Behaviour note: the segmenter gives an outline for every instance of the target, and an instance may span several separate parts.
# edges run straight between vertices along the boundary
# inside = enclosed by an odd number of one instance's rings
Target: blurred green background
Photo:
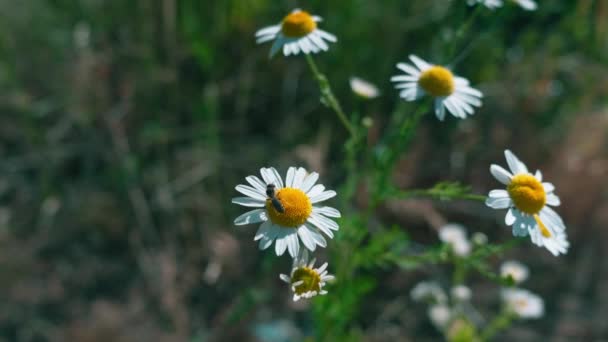
[[[276,23],[295,6],[325,17],[322,28],[338,36],[339,42],[316,58],[347,112],[374,119],[367,141],[373,144],[400,102],[389,80],[410,53],[438,63],[453,63],[454,70],[485,93],[484,106],[464,122],[450,116],[441,124],[430,114],[423,119],[409,150],[394,171],[394,182],[403,188],[425,188],[445,179],[471,185],[475,193],[484,194],[497,185],[488,172],[489,163],[503,163],[502,150],[509,148],[556,186],[572,247],[566,256],[556,258],[528,243],[519,245],[509,256],[529,264],[533,274],[527,286],[544,297],[548,311],[542,320],[518,323],[497,340],[608,340],[608,276],[607,185],[608,5],[606,0],[543,0],[537,12],[526,12],[511,3],[496,11],[481,10],[465,39],[454,42],[454,33],[473,11],[464,0],[371,1],[171,0],[102,1],[98,0],[0,1],[0,341],[291,341],[314,335],[318,326],[307,303],[292,304],[289,289],[277,277],[289,271],[290,259],[259,251],[253,240],[255,226],[235,227],[231,221],[245,210],[229,203],[236,185],[263,166],[276,166],[283,175],[289,165],[301,165],[321,173],[321,183],[336,189],[344,180],[343,158],[346,133],[331,111],[318,103],[318,90],[303,58],[268,57],[269,45],[255,45],[255,30]],[[343,318],[361,340],[438,340],[440,336],[425,318],[425,308],[409,301],[408,291],[419,279],[428,279],[434,270],[410,272],[391,267],[369,272],[376,285],[357,301],[358,310]],[[421,245],[437,243],[435,228],[446,222],[463,222],[473,231],[484,231],[494,243],[511,238],[500,214],[477,203],[410,200],[384,202],[374,215],[383,225],[396,225]],[[382,90],[382,97],[366,102],[353,96],[347,82],[352,75],[374,82]],[[480,278],[473,286],[476,305],[492,313],[497,307],[495,287]],[[364,185],[351,203],[353,211],[366,206]],[[322,250],[318,258],[333,262]]]

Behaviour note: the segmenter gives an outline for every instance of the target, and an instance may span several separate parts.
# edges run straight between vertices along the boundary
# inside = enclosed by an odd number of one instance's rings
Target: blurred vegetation
[[[504,241],[511,236],[498,217],[475,201],[442,201],[486,193],[492,184],[488,164],[502,160],[501,151],[508,146],[533,167],[539,167],[558,187],[573,247],[567,257],[556,259],[526,244],[517,245],[515,254],[536,272],[534,290],[545,298],[548,312],[544,320],[519,326],[501,337],[508,341],[560,337],[573,340],[608,338],[605,322],[607,304],[601,295],[608,287],[608,272],[594,262],[604,257],[606,192],[606,95],[608,91],[608,4],[604,0],[542,1],[537,12],[526,12],[511,4],[497,11],[468,7],[465,1],[369,1],[171,0],[101,1],[31,0],[19,3],[0,1],[0,341],[137,341],[294,340],[326,336],[346,340],[436,340],[440,336],[408,300],[407,293],[420,274],[441,274],[436,265],[413,271],[402,254],[423,253],[433,263],[442,253],[426,247],[436,242],[436,228],[447,221],[463,222],[476,231],[484,231],[492,242]],[[294,304],[277,275],[289,269],[290,259],[259,251],[252,241],[255,227],[233,227],[232,220],[243,210],[229,203],[237,183],[263,166],[276,166],[283,174],[289,165],[302,165],[319,172],[323,183],[340,191],[335,204],[345,215],[334,243],[320,253],[340,279],[357,279],[330,287],[328,296],[316,299],[312,309],[305,303]],[[485,93],[484,106],[465,122],[449,116],[443,124],[429,114],[421,117],[405,140],[395,137],[396,149],[383,150],[378,139],[396,123],[401,123],[415,106],[401,102],[389,81],[396,65],[412,53],[451,66]],[[349,163],[335,163],[348,155],[347,133],[330,110],[319,104],[319,91],[304,58],[267,58],[269,45],[256,46],[254,31],[277,22],[296,5],[324,17],[323,28],[337,35],[340,41],[315,59],[349,115],[373,118],[373,125],[357,143],[369,152]],[[367,102],[352,96],[347,80],[355,74],[380,86],[381,98]],[[494,294],[482,283],[491,273],[493,252],[480,260],[476,300],[492,309]],[[378,183],[353,176],[372,162],[384,167]],[[370,197],[370,184],[390,184],[391,201]],[[469,20],[470,29],[460,36],[460,27]],[[345,243],[357,250],[338,248]]]

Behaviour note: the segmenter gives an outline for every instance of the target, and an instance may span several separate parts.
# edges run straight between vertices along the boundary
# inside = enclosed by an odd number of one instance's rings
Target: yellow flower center
[[[514,176],[510,184],[508,185],[507,190],[517,209],[529,215],[535,215],[543,208],[546,202],[546,195],[542,184],[534,176],[527,174],[519,174]]]
[[[302,190],[294,188],[282,188],[276,192],[275,196],[282,205],[284,210],[282,213],[276,210],[270,199],[267,199],[266,204],[267,213],[271,221],[275,224],[284,227],[291,227],[296,228],[304,224],[312,212],[312,205],[310,200],[306,194]]]
[[[283,19],[282,26],[282,32],[284,36],[291,38],[298,38],[303,37],[307,35],[316,29],[317,25],[312,16],[308,12],[302,11],[298,11],[292,13],[288,15]]]
[[[454,77],[451,71],[441,66],[434,66],[423,72],[420,76],[418,83],[426,92],[436,97],[445,97],[450,95],[454,92],[455,86]]]
[[[320,286],[321,278],[319,274],[313,269],[308,267],[301,267],[296,270],[292,275],[291,284],[301,281],[303,282],[295,287],[295,293],[299,295],[312,291],[320,292]]]

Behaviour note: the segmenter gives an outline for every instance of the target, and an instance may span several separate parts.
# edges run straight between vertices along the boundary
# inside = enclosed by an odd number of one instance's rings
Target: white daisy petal
[[[550,193],[554,192],[555,188],[555,186],[551,183],[545,182],[543,183],[542,184],[544,189],[546,193]]]
[[[281,27],[280,25],[272,25],[274,26],[269,26],[261,29],[256,32],[255,36],[257,37],[267,35],[275,35],[280,31]]]
[[[235,188],[237,191],[247,196],[258,200],[265,201],[266,199],[266,195],[255,188],[245,185],[237,185]]]
[[[340,212],[336,209],[331,207],[313,207],[313,212],[327,216],[327,217],[340,218],[341,216]]]
[[[502,198],[509,197],[508,191],[500,189],[494,189],[496,190],[491,190],[488,195],[488,197],[497,198]]]
[[[247,197],[237,197],[232,199],[232,203],[237,204],[248,207],[264,207],[265,205],[265,200],[263,200]]]
[[[272,239],[276,234],[277,232],[273,226],[273,225],[270,221],[266,221],[262,224],[261,224],[256,233],[254,237],[254,241],[257,241],[265,237]]]
[[[298,231],[294,229],[291,233],[286,236],[286,240],[289,253],[293,259],[294,258],[298,256],[299,250],[300,247],[297,232]]]
[[[286,230],[277,235],[275,242],[275,252],[277,256],[281,256],[286,251],[287,247],[287,236],[289,236],[289,231],[288,233]]]
[[[486,205],[494,209],[505,209],[510,207],[512,203],[511,199],[507,197],[508,198],[496,198],[488,197],[485,202]]]
[[[440,98],[438,98],[434,100],[434,105],[436,117],[441,121],[443,121],[445,117],[445,111],[444,100]]]
[[[303,192],[308,193],[313,186],[314,186],[317,181],[320,175],[316,172],[312,172],[306,176],[301,185],[300,188]]]
[[[510,226],[514,224],[516,220],[516,218],[513,212],[514,210],[515,209],[511,208],[507,211],[507,213],[505,217],[505,224],[508,226]]]
[[[328,236],[329,238],[333,238],[334,236],[333,232],[332,232],[331,228],[322,222],[316,217],[310,216],[312,217],[308,218],[308,222],[313,224],[315,226],[322,232]]]
[[[550,226],[559,231],[562,231],[566,228],[564,223],[561,218],[554,210],[547,206],[546,206],[540,211],[540,215],[541,220],[547,224],[549,226]]]
[[[297,169],[294,167],[289,167],[288,171],[287,172],[285,184],[286,187],[293,187],[293,182],[295,175]]]
[[[327,243],[324,237],[319,233],[317,229],[316,229],[312,226],[308,224],[304,225],[308,231],[315,242],[318,245],[322,247],[326,247]]]
[[[260,193],[265,194],[266,188],[266,184],[259,179],[258,177],[254,176],[249,176],[247,177],[246,178],[247,182],[260,192]]]
[[[408,64],[404,63],[399,63],[395,66],[397,66],[397,68],[412,76],[413,76],[416,78],[412,81],[418,81],[418,76],[420,75],[420,71],[417,69]]]
[[[298,229],[297,232],[299,236],[305,247],[311,251],[315,251],[316,247],[316,244],[314,239],[311,235],[308,229],[305,226]]]
[[[492,164],[490,168],[490,171],[493,176],[500,182],[506,185],[509,185],[513,176],[510,173],[500,166],[496,165],[497,164]]]
[[[410,60],[422,71],[431,67],[431,65],[417,56],[415,55],[409,55]]]
[[[527,174],[528,170],[526,166],[509,150],[505,150],[504,154],[508,164],[511,171],[514,175],[521,174]]]
[[[332,190],[327,190],[318,195],[310,197],[311,203],[315,204],[316,203],[324,201],[333,197],[336,196],[336,192]]]
[[[288,275],[282,274],[280,274],[280,279],[285,282],[289,284],[291,284],[291,279]]]
[[[317,196],[322,193],[325,189],[324,185],[318,184],[314,186],[307,192],[308,197],[311,198]]]
[[[542,174],[540,170],[536,170],[536,172],[534,176],[536,177],[539,182],[542,182]]]
[[[239,216],[234,220],[234,224],[238,226],[239,225],[246,225],[256,223],[263,222],[267,220],[266,211],[265,209],[257,209],[250,211],[243,214]]]
[[[293,184],[292,182],[292,187],[295,188],[300,189],[303,181],[307,174],[307,173],[305,169],[300,167],[301,168],[298,168],[294,177]]]
[[[552,193],[550,193],[546,195],[546,204],[553,206],[559,206],[561,203],[559,197]]]

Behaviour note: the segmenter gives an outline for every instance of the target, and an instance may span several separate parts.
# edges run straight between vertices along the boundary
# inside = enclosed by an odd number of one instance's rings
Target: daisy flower
[[[508,309],[521,318],[539,318],[543,316],[544,312],[544,302],[542,298],[535,294],[529,291],[521,289],[514,288],[512,289],[503,289],[502,296],[504,302]]]
[[[520,284],[528,278],[529,274],[529,269],[523,264],[519,262],[510,260],[511,261],[506,261],[501,265],[500,270],[501,277],[505,278],[510,276],[516,284]]]
[[[300,240],[307,249],[314,251],[317,246],[326,247],[326,241],[321,232],[333,239],[333,232],[339,229],[338,223],[329,218],[340,218],[340,212],[332,207],[314,205],[335,196],[336,192],[332,190],[326,190],[322,184],[315,184],[320,176],[315,172],[309,173],[303,168],[289,167],[286,176],[285,183],[275,168],[260,168],[262,180],[252,175],[245,178],[250,185],[237,185],[235,190],[247,196],[233,198],[231,202],[243,206],[256,208],[237,217],[234,222],[235,225],[243,225],[261,223],[253,241],[259,241],[259,249],[266,250],[276,239],[275,252],[280,257],[287,249],[290,255],[295,258],[298,254],[300,247]],[[274,202],[266,193],[270,184],[274,185]]]
[[[453,116],[463,119],[474,113],[474,107],[479,107],[483,104],[480,99],[484,96],[480,91],[469,86],[469,80],[455,75],[446,67],[430,64],[414,55],[410,55],[409,57],[413,64],[401,63],[397,63],[397,68],[405,72],[405,75],[399,75],[391,77],[391,81],[396,82],[396,88],[401,90],[400,97],[407,101],[414,101],[426,95],[433,96],[434,100],[435,114],[440,121],[444,120],[446,108]]]
[[[291,289],[294,294],[293,301],[297,301],[301,298],[310,298],[319,295],[323,295],[327,294],[327,291],[323,289],[327,282],[332,281],[336,278],[332,275],[328,275],[327,269],[328,263],[326,262],[318,268],[314,268],[314,265],[317,259],[313,259],[309,262],[309,258],[307,250],[303,249],[296,259],[294,257],[293,267],[290,275],[282,274],[280,275],[280,279],[290,285]]]
[[[464,227],[460,225],[456,224],[448,224],[440,228],[439,235],[440,240],[450,245],[454,253],[459,256],[465,256],[470,254],[471,248],[471,244],[466,235],[466,231]]]
[[[505,156],[511,172],[509,172],[500,166],[494,164],[490,166],[490,171],[495,178],[506,186],[507,190],[491,190],[485,204],[494,209],[508,209],[505,219],[505,223],[512,228],[513,236],[525,236],[530,235],[533,243],[540,247],[545,247],[555,256],[566,253],[569,245],[565,231],[565,226],[561,218],[550,206],[560,206],[560,200],[554,193],[555,188],[553,184],[546,182],[542,182],[542,174],[538,169],[534,175],[529,172],[525,164],[520,161],[511,151],[505,149]]]
[[[270,57],[272,57],[282,48],[284,56],[296,55],[301,52],[305,54],[313,53],[317,53],[321,51],[326,51],[330,48],[326,42],[337,43],[337,38],[333,35],[317,27],[318,22],[322,21],[321,17],[313,15],[299,9],[295,9],[283,19],[281,23],[258,30],[255,35],[257,44],[274,41],[270,51]]]
[[[351,77],[349,81],[351,89],[356,95],[364,99],[372,99],[378,97],[380,93],[379,89],[373,84],[357,77]]]

